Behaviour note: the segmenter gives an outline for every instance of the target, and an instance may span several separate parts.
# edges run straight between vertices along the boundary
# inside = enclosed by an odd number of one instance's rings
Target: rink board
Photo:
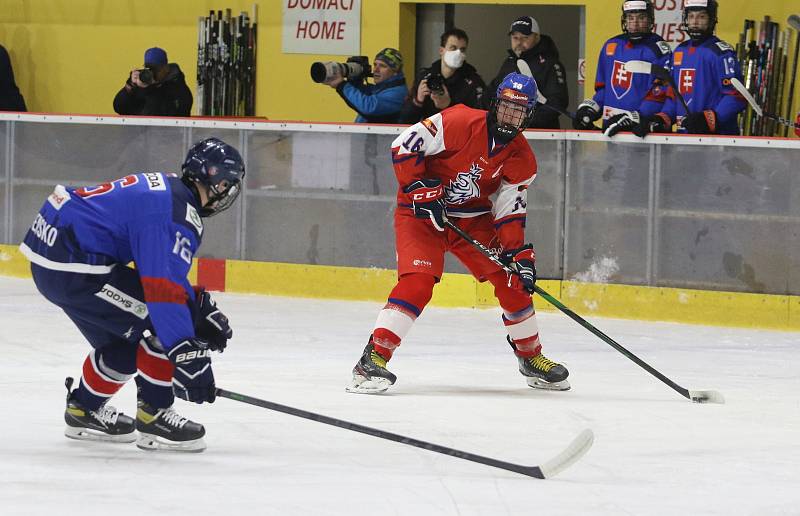
[[[800,331],[800,296],[788,296],[588,283],[554,280],[540,280],[538,284],[576,312],[586,317],[596,316],[643,320],[668,321],[696,324]],[[385,269],[275,263],[201,258],[196,260],[190,273],[190,281],[216,291],[308,298],[375,301],[384,300],[396,281],[396,271]],[[487,308],[496,306],[491,286],[486,283],[481,284],[466,274],[446,274],[434,290],[433,306]],[[0,245],[0,274],[15,277],[30,277],[27,259],[19,252],[16,246]],[[551,311],[556,309],[537,297],[537,311]]]

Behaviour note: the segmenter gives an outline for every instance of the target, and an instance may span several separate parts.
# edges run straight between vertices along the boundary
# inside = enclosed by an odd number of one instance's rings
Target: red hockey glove
[[[505,264],[514,270],[516,270],[516,274],[512,276],[512,286],[525,291],[531,294],[534,292],[534,287],[537,277],[535,266],[535,253],[532,244],[527,244],[522,247],[516,249],[505,251],[500,255],[500,260]]]
[[[447,219],[445,203],[443,197],[443,188],[439,179],[419,179],[404,188],[403,192],[409,195],[410,199],[412,200],[414,213],[417,218],[429,219],[437,231],[445,231],[445,223]]]

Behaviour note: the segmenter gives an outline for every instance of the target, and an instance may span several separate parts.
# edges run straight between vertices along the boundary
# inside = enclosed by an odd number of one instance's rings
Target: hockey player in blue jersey
[[[203,451],[205,427],[181,416],[173,409],[174,395],[196,403],[214,402],[215,388],[209,351],[223,351],[232,333],[227,318],[218,310],[207,291],[193,289],[186,278],[204,232],[203,218],[218,214],[231,206],[239,195],[245,173],[243,160],[236,149],[213,137],[192,146],[183,164],[181,178],[163,173],[140,173],[94,187],[68,188],[58,185],[40,210],[20,247],[31,262],[32,275],[39,292],[64,311],[93,347],[84,362],[79,386],[72,391],[72,378],[67,378],[66,436],[75,439],[135,443],[141,448],[151,450]],[[108,400],[135,374],[139,402],[135,420],[107,404]]]
[[[680,133],[735,135],[739,134],[737,115],[746,108],[746,101],[731,84],[733,77],[742,80],[740,68],[734,48],[713,34],[718,21],[718,4],[716,0],[685,0],[683,16],[683,28],[691,38],[674,49],[672,61],[672,76],[675,84],[689,107],[689,114],[671,88],[660,116],[667,118],[676,124]]]
[[[622,17],[621,22],[623,33],[608,40],[602,47],[598,60],[595,88],[596,92],[592,99],[585,100],[578,107],[573,124],[574,128],[580,130],[595,129],[594,121],[602,118],[604,129],[623,120],[638,120],[639,116],[650,117],[661,110],[661,105],[666,99],[666,87],[652,75],[642,74],[635,74],[625,69],[625,63],[632,60],[645,61],[663,67],[668,66],[671,56],[671,48],[661,37],[653,32],[655,16],[652,0],[629,0],[622,3]],[[632,130],[633,123],[622,123],[620,129]],[[647,110],[642,109],[642,103],[649,100]]]

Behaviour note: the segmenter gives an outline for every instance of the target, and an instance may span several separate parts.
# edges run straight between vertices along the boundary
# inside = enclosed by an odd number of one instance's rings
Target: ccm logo
[[[175,363],[188,362],[197,358],[202,358],[210,356],[210,350],[196,350],[185,353],[182,353],[177,355],[175,359]]]
[[[413,201],[421,201],[435,199],[441,196],[442,192],[441,188],[434,189],[423,189],[413,193],[411,196]]]

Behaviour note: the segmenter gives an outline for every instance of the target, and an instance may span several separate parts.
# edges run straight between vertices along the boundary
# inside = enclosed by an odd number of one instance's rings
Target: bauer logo
[[[159,173],[144,173],[143,175],[147,183],[150,190],[165,191],[166,189],[166,184],[164,180],[163,175]]]
[[[109,284],[105,284],[95,295],[100,298],[109,303],[126,312],[133,314],[139,319],[144,320],[149,314],[147,307],[144,303],[129,295],[121,291]]]

